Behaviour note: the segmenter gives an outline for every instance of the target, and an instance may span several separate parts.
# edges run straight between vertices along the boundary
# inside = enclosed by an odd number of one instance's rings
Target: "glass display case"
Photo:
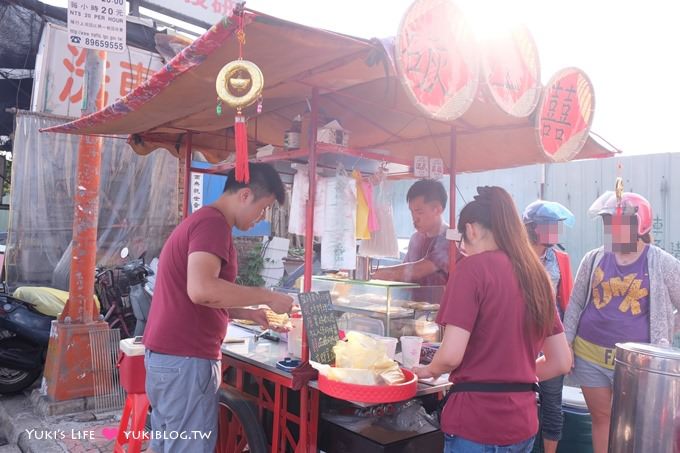
[[[420,286],[408,283],[388,282],[375,280],[363,281],[344,279],[322,276],[315,276],[312,280],[312,292],[329,291],[338,317],[338,327],[343,330],[355,330],[378,335],[398,338],[403,335],[418,335],[429,341],[436,342],[440,340],[440,330],[435,319],[444,290],[444,286]]]

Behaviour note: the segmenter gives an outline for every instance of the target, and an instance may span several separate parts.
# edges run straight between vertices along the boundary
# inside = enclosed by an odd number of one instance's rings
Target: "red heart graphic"
[[[102,429],[102,434],[106,439],[111,440],[115,439],[117,437],[118,433],[118,429],[116,428],[111,427],[107,427]]]

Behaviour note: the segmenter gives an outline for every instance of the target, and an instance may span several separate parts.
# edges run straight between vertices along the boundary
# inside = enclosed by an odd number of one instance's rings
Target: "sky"
[[[454,0],[470,21],[474,30],[481,35],[502,25],[523,24],[529,28],[538,47],[541,63],[541,79],[545,84],[558,69],[574,66],[580,68],[591,78],[595,93],[595,111],[592,130],[627,155],[680,151],[680,143],[672,136],[680,117],[673,106],[680,106],[680,57],[680,27],[676,24],[680,13],[680,2],[669,0],[648,0],[644,2],[626,0]],[[405,12],[412,2],[408,0],[248,0],[245,6],[268,14],[304,24],[366,38],[394,36]],[[66,0],[49,0],[46,2],[66,7]]]

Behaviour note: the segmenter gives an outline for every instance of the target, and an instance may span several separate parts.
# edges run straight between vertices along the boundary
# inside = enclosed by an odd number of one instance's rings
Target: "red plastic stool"
[[[145,393],[135,393],[133,394],[128,394],[126,400],[118,430],[116,442],[114,446],[114,453],[139,453],[145,438],[145,425],[149,404],[147,397]],[[128,446],[127,451],[122,447],[127,444]]]
[[[114,451],[116,453],[126,452],[131,453],[139,453],[145,440],[145,425],[149,404],[145,391],[144,345],[134,342],[133,338],[121,340],[118,364],[121,385],[127,393],[126,400],[118,430]],[[127,451],[122,447],[127,444]]]

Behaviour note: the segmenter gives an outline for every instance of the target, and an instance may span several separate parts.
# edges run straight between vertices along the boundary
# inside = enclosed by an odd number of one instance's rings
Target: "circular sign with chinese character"
[[[453,121],[464,114],[475,99],[479,80],[479,64],[473,35],[468,24],[460,11],[451,0],[416,0],[408,10],[403,19],[396,39],[396,65],[403,84],[410,98],[418,108],[432,118],[444,121]]]
[[[556,162],[568,161],[575,157],[582,148],[588,137],[593,118],[595,101],[592,83],[584,72],[576,68],[568,68],[557,72],[543,89],[543,97],[536,116],[536,125],[539,142],[544,153]]]
[[[527,117],[533,112],[539,101],[541,93],[540,82],[540,68],[538,51],[529,30],[524,26],[513,30],[496,35],[487,39],[480,44],[482,57],[481,61],[484,85],[488,94],[503,111],[510,115],[517,117]]]

